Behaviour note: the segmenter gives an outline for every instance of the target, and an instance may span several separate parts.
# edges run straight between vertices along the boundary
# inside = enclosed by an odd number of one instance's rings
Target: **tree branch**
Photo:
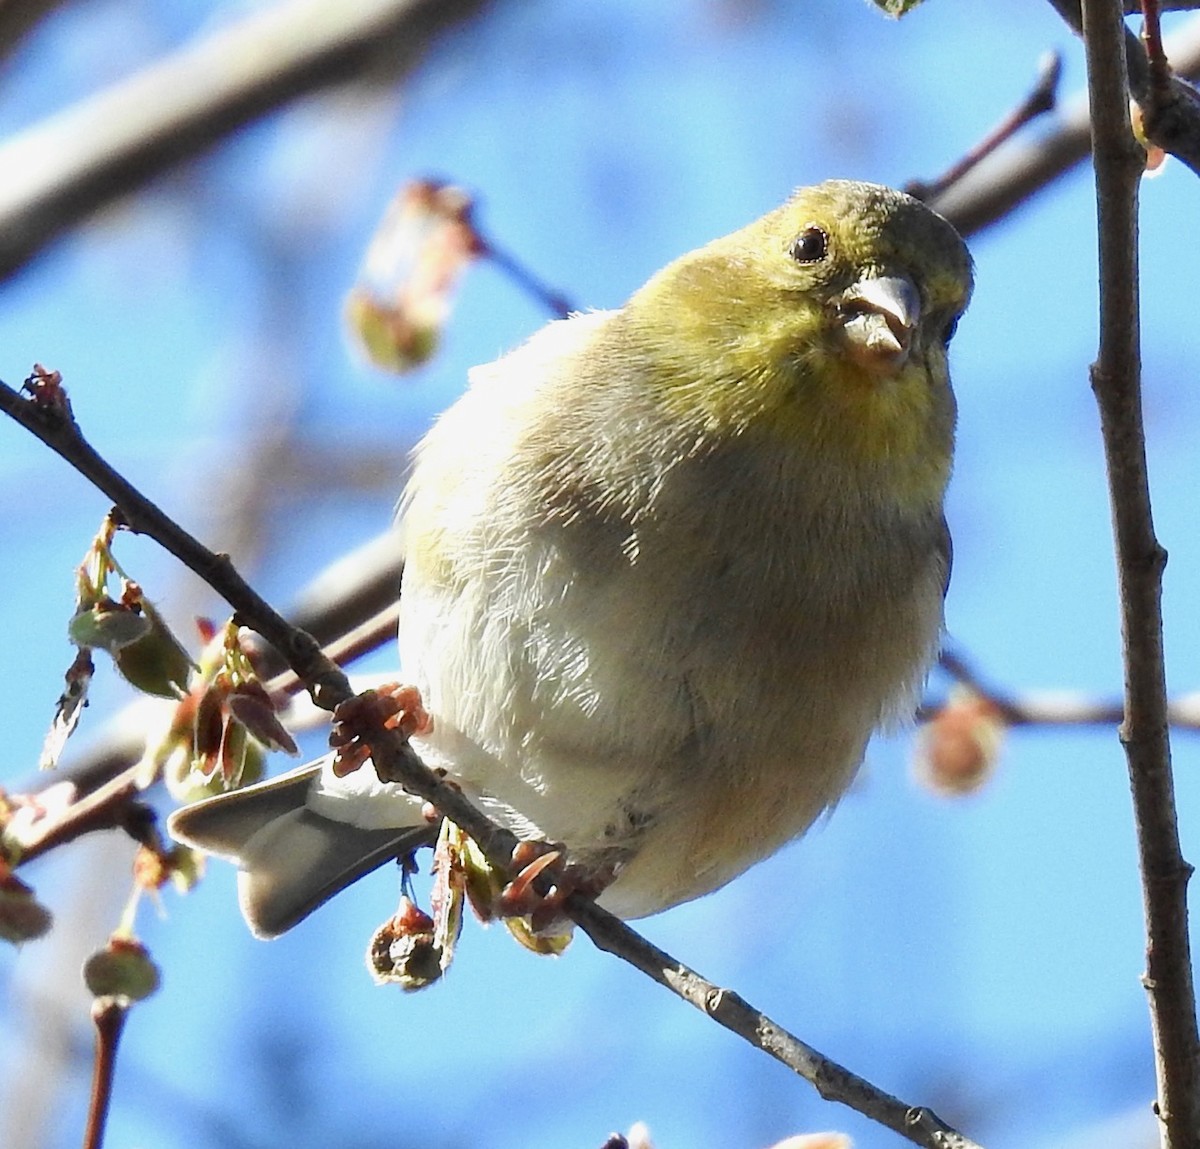
[[[11,275],[57,236],[109,202],[141,186],[176,163],[203,152],[240,127],[305,94],[360,76],[374,68],[410,67],[437,34],[483,9],[488,0],[291,0],[217,32],[3,143],[0,150],[0,279]]]
[[[128,1014],[128,1005],[112,997],[97,998],[93,1005],[92,1014],[96,1032],[92,1082],[87,1122],[82,1149],[102,1149],[115,1072],[117,1050]]]
[[[1164,1149],[1196,1149],[1200,1144],[1200,1081],[1197,1074],[1200,1051],[1187,923],[1186,889],[1191,870],[1180,852],[1168,732],[1161,604],[1162,574],[1167,556],[1154,534],[1141,407],[1137,234],[1137,199],[1145,156],[1131,129],[1126,72],[1126,31],[1118,0],[1083,0],[1083,23],[1092,123],[1099,238],[1100,342],[1090,378],[1099,409],[1108,474],[1117,559],[1125,677],[1125,718],[1121,728],[1133,796],[1147,932],[1147,969],[1145,977],[1153,1031]]]
[[[1121,93],[1127,97],[1130,92],[1143,109],[1145,134],[1150,141],[1177,158],[1200,176],[1200,96],[1193,88],[1172,76],[1165,76],[1151,68],[1145,47],[1136,35],[1120,20],[1124,59],[1123,68],[1127,82]],[[1083,35],[1084,17],[1079,0],[1048,0],[1076,34]]]
[[[57,8],[64,6],[67,0],[0,0],[0,59],[6,59],[11,55],[33,28]]]
[[[981,162],[948,189],[930,200],[930,206],[948,218],[964,236],[970,236],[999,221],[1045,186],[1086,159],[1090,151],[1091,125],[1086,92],[1063,103],[1062,110],[1053,116],[1054,126],[1036,139],[1016,139]],[[1167,51],[1178,74],[1200,78],[1200,20],[1194,20],[1167,41]]]

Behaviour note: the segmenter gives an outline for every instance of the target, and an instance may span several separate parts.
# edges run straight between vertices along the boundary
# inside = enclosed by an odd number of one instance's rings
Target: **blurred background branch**
[[[240,128],[303,96],[338,83],[376,78],[393,82],[420,59],[436,36],[486,9],[488,0],[341,0],[336,5],[319,0],[290,0],[221,30],[0,144],[0,278],[9,276],[53,239],[111,201],[134,190],[169,168],[206,150]],[[355,179],[355,173],[347,170],[340,178]]]
[[[0,61],[7,59],[34,27],[55,9],[63,7],[70,0],[0,0]]]

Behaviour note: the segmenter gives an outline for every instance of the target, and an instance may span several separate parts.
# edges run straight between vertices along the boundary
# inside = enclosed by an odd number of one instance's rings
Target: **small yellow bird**
[[[433,729],[412,743],[488,813],[524,838],[563,843],[576,867],[611,878],[598,902],[627,919],[651,914],[718,888],[804,831],[848,787],[876,727],[909,715],[939,644],[951,550],[942,506],[952,460],[955,415],[946,348],[972,291],[972,260],[952,226],[920,202],[883,186],[833,180],[801,191],[767,216],[668,265],[621,308],[554,321],[514,353],[471,373],[471,386],[421,443],[404,507],[407,552],[399,636],[404,679],[420,689]],[[418,801],[365,768],[340,779],[319,763],[266,783],[183,808],[170,821],[175,837],[238,862],[242,909],[254,933],[269,938],[291,927],[339,889],[428,836]]]

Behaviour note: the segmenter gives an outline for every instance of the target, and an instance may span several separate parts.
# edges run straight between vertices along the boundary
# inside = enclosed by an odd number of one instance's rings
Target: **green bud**
[[[31,889],[10,873],[0,884],[0,939],[16,944],[39,938],[48,933],[53,923],[52,913],[36,899]]]
[[[162,620],[156,613],[144,615],[147,625],[145,632],[135,641],[112,653],[118,670],[129,683],[143,692],[157,696],[178,699],[186,692],[190,675],[195,666],[189,655]]]
[[[95,997],[115,997],[129,1003],[146,999],[158,990],[161,980],[160,971],[142,944],[134,939],[112,936],[107,947],[93,953],[86,961],[83,968],[84,982]]]
[[[920,4],[923,0],[873,0],[876,6],[887,15],[897,19],[906,15]]]
[[[504,917],[503,923],[513,937],[525,948],[536,954],[548,956],[557,956],[564,952],[572,940],[573,934],[569,927],[564,933],[551,934],[534,932],[527,917]]]
[[[98,603],[75,614],[69,623],[68,634],[71,641],[77,646],[104,650],[114,656],[122,649],[144,638],[151,630],[151,621],[143,614],[121,605],[109,601]]]

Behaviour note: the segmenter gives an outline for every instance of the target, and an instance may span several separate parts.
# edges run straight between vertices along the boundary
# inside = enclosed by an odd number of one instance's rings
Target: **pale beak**
[[[907,362],[921,313],[920,295],[913,281],[907,275],[866,277],[848,288],[837,300],[838,316],[843,330],[847,352],[852,360],[864,369],[883,375],[894,375]]]

